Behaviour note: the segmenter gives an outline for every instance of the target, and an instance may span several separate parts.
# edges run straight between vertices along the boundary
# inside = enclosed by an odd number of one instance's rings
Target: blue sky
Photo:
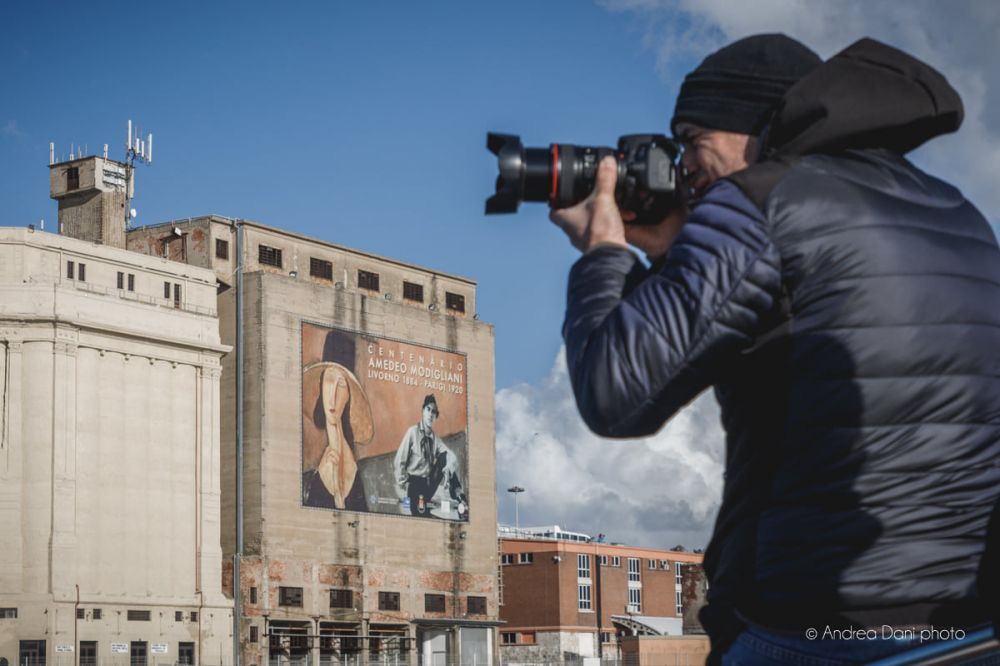
[[[702,398],[653,438],[612,444],[589,435],[576,416],[559,352],[566,273],[576,255],[539,204],[525,205],[516,216],[484,217],[482,205],[496,178],[495,159],[484,149],[487,130],[520,133],[527,146],[560,142],[612,146],[621,133],[665,131],[681,79],[703,56],[735,38],[759,32],[786,32],[828,57],[863,35],[876,37],[924,58],[947,75],[966,100],[966,121],[961,131],[915,151],[914,161],[954,182],[977,202],[995,227],[1000,219],[1000,113],[1000,68],[995,66],[995,36],[1000,33],[1000,5],[990,0],[825,3],[802,0],[600,0],[476,2],[305,2],[41,3],[7,0],[0,13],[0,226],[56,221],[56,204],[48,198],[48,142],[67,157],[72,143],[84,143],[95,154],[108,142],[111,156],[121,158],[128,118],[155,134],[155,164],[138,172],[136,205],[141,225],[211,213],[246,218],[478,280],[478,314],[496,326],[498,518],[513,523],[513,502],[503,489],[516,483],[528,490],[519,498],[521,524],[554,524],[644,546],[705,545],[718,504],[724,446],[713,399]]]
[[[529,145],[555,141],[612,145],[621,132],[664,130],[677,84],[658,76],[652,54],[640,44],[637,18],[583,2],[506,2],[492,10],[484,3],[453,2],[116,4],[102,5],[23,3],[6,4],[0,43],[0,128],[9,128],[0,141],[0,223],[12,226],[56,218],[56,204],[47,197],[48,142],[68,158],[72,143],[85,143],[94,154],[109,142],[111,156],[121,158],[127,118],[155,134],[155,163],[138,173],[136,205],[139,224],[210,213],[247,218],[478,280],[479,316],[497,326],[497,387],[536,381],[546,374],[558,348],[565,274],[575,254],[548,220],[544,204],[526,206],[521,215],[485,218],[482,205],[495,179],[495,161],[484,148],[487,130],[520,133]]]

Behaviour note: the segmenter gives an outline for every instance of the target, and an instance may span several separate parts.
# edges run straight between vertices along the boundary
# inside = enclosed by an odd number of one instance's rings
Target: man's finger
[[[613,197],[617,179],[617,161],[612,156],[606,156],[601,161],[596,175],[594,192],[598,195],[608,195]]]

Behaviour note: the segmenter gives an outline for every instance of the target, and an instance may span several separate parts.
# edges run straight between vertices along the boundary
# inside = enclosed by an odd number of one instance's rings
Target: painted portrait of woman
[[[370,442],[374,435],[374,425],[369,400],[355,375],[344,366],[333,362],[317,362],[304,367],[302,380],[303,400],[302,404],[303,428],[303,505],[308,506],[363,511],[368,511],[362,479],[358,473],[357,450]]]

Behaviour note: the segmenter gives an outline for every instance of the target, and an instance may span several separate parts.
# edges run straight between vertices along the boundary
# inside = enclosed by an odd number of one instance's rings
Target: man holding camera
[[[995,564],[984,558],[988,519],[1000,496],[1000,257],[990,225],[957,189],[915,168],[903,155],[933,137],[959,129],[963,113],[960,97],[939,73],[913,57],[872,40],[861,40],[824,63],[804,46],[782,35],[760,35],[738,41],[709,56],[684,80],[671,124],[684,149],[682,160],[694,203],[651,228],[624,224],[614,197],[616,173],[613,157],[601,162],[593,194],[581,204],[551,214],[584,255],[571,269],[564,332],[569,370],[580,413],[593,431],[608,438],[649,436],[707,387],[714,386],[727,436],[725,491],[705,563],[711,585],[702,618],[713,644],[712,662],[766,663],[802,659],[815,663],[855,663],[893,654],[919,644],[904,632],[855,641],[842,630],[948,628],[966,631],[987,622],[1000,590],[984,590],[984,581],[996,581]],[[653,266],[645,268],[628,245],[643,249]]]

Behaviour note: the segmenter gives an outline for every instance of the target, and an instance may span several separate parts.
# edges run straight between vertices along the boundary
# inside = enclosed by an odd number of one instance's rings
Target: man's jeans
[[[824,639],[820,637],[810,641],[806,636],[773,632],[757,627],[751,627],[744,630],[722,657],[722,666],[769,666],[773,665],[824,666],[844,666],[869,662],[917,647],[921,644],[918,639],[894,639],[890,638],[869,640]]]

